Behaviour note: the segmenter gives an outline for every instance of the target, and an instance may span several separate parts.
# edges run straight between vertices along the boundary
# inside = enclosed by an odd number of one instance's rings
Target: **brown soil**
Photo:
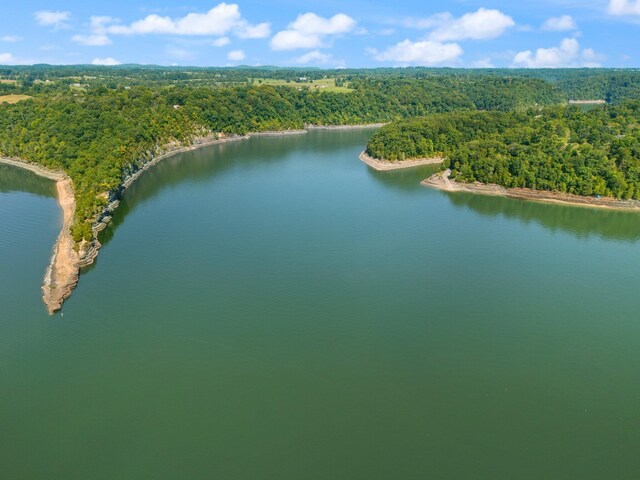
[[[75,244],[71,232],[75,210],[75,200],[71,180],[67,178],[57,182],[58,201],[63,211],[63,225],[54,248],[54,252],[50,264],[46,272],[42,289],[44,302],[50,315],[60,309],[65,299],[69,297],[77,284],[79,275],[79,256],[75,249]]]
[[[469,183],[458,182],[449,178],[451,171],[447,169],[443,172],[438,172],[422,182],[423,185],[449,192],[465,192],[507,197],[525,200],[595,208],[602,208],[619,210],[640,211],[640,200],[622,200],[609,197],[598,198],[558,192],[537,190],[526,188],[506,188],[495,184]]]

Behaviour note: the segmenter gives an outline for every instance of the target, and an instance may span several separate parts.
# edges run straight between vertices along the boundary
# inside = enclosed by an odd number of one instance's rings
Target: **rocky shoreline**
[[[69,297],[78,282],[80,264],[87,252],[82,244],[78,251],[71,232],[75,211],[75,198],[71,179],[64,172],[51,170],[19,159],[9,158],[0,158],[1,163],[28,170],[42,177],[56,181],[57,199],[63,213],[63,225],[53,248],[53,252],[43,280],[42,290],[43,298],[47,311],[51,314],[60,309],[65,299]]]
[[[363,125],[329,126],[319,126],[307,125],[301,130],[292,130],[255,132],[244,135],[207,134],[194,139],[187,145],[177,142],[166,145],[154,152],[149,152],[148,157],[132,164],[123,176],[122,182],[116,190],[106,193],[108,199],[107,204],[95,218],[92,227],[92,238],[88,241],[84,240],[78,244],[73,240],[71,229],[73,225],[75,210],[75,199],[72,180],[66,173],[49,169],[20,159],[0,157],[0,163],[28,170],[40,176],[56,181],[58,201],[63,212],[63,226],[54,246],[50,263],[46,270],[42,286],[43,300],[50,315],[61,309],[62,305],[77,285],[81,269],[94,263],[100,249],[99,234],[107,226],[119,204],[123,193],[146,171],[161,161],[177,154],[217,144],[244,140],[254,136],[282,136],[304,134],[311,130],[357,129],[378,127],[384,124],[365,124]]]
[[[305,124],[304,130],[350,130],[357,129],[378,128],[387,125],[387,123],[373,123],[369,124],[349,125],[319,125]]]
[[[623,200],[610,197],[590,197],[560,192],[537,190],[526,188],[507,188],[494,184],[484,184],[479,182],[469,183],[458,182],[449,178],[451,171],[449,169],[437,173],[420,183],[426,186],[449,192],[464,192],[487,195],[502,196],[516,199],[575,206],[640,212],[640,200]]]
[[[363,151],[359,156],[360,160],[368,165],[378,171],[388,171],[433,164],[440,164],[445,160],[441,157],[421,158],[393,162],[386,160],[377,159],[367,155],[366,151]]]

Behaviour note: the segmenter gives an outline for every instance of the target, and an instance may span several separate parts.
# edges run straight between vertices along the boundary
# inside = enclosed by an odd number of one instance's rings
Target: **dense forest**
[[[176,84],[194,86],[233,86],[258,82],[262,79],[278,79],[294,84],[302,78],[316,80],[328,77],[336,78],[341,84],[364,83],[393,79],[418,80],[443,78],[460,80],[492,77],[496,79],[537,79],[553,85],[563,100],[591,100],[600,99],[612,103],[628,99],[637,99],[640,95],[640,69],[464,69],[413,67],[400,69],[394,68],[324,70],[316,68],[246,67],[214,68],[188,67],[170,67],[147,65],[122,65],[111,67],[88,65],[63,66],[57,65],[36,65],[32,66],[0,66],[0,79],[11,79],[16,81],[14,85],[0,83],[0,90],[30,94],[68,88],[77,83],[91,87],[103,85],[113,88],[128,86],[172,86]]]
[[[640,199],[640,101],[628,101],[619,105],[586,111],[570,106],[557,106],[520,112],[458,112],[438,114],[395,122],[380,129],[371,139],[367,147],[368,154],[374,157],[395,160],[410,158],[440,156],[445,157],[444,168],[452,169],[452,177],[459,181],[492,183],[508,187],[524,187],[543,190],[550,190],[587,196],[598,195],[629,199]]]
[[[412,68],[402,69],[342,70],[262,68],[197,68],[124,65],[116,67],[39,65],[0,67],[0,156],[17,157],[67,172],[73,180],[77,203],[74,233],[76,240],[90,237],[93,220],[128,175],[169,144],[189,144],[197,137],[214,134],[236,135],[271,130],[301,129],[305,124],[334,125],[392,122],[435,114],[443,115],[399,124],[408,131],[433,118],[456,120],[456,128],[441,133],[447,142],[458,145],[461,131],[476,135],[473,125],[487,121],[489,125],[502,123],[515,129],[518,122],[530,122],[531,113],[543,107],[563,104],[572,99],[604,99],[615,105],[640,94],[640,72],[629,70],[479,70]],[[397,137],[379,143],[395,127],[388,127],[372,140],[369,149],[390,159],[416,155],[418,151],[440,148],[441,139],[414,132],[410,139]],[[575,129],[583,119],[602,119],[615,110],[595,111],[584,117],[573,108],[554,114],[567,117],[566,128]],[[328,78],[343,91],[323,91],[311,82]],[[604,194],[628,195],[612,184],[591,189]],[[12,104],[2,102],[2,95],[27,95],[33,98]],[[472,167],[464,167],[461,153],[458,171],[472,180]],[[482,114],[478,111],[504,112],[500,114]],[[590,141],[595,149],[606,148]],[[573,114],[577,119],[573,124],[568,120]]]
[[[33,99],[13,104],[0,104],[0,155],[26,159],[52,168],[65,170],[73,179],[77,202],[74,236],[77,240],[90,237],[92,220],[109,198],[102,193],[116,190],[125,175],[158,152],[163,146],[173,142],[188,144],[196,137],[214,133],[234,135],[271,130],[301,129],[305,124],[330,125],[384,122],[437,112],[486,109],[519,110],[532,105],[557,103],[561,98],[556,88],[538,79],[438,76],[422,79],[393,77],[355,81],[349,93],[328,92],[284,86],[248,85],[196,87],[179,83],[162,87],[101,85],[64,89],[54,82],[37,84],[44,89],[38,93],[27,89],[20,92],[34,94]]]

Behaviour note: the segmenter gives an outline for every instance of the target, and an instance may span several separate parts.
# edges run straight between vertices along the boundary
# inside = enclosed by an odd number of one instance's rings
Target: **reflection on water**
[[[627,229],[637,216],[469,195],[448,195],[419,185],[429,171],[372,172],[356,158],[370,133],[312,133],[302,137],[264,138],[179,155],[148,171],[127,193],[106,236],[119,229],[94,272],[84,275],[62,316],[48,317],[40,301],[40,281],[60,225],[55,199],[22,193],[0,194],[0,468],[3,478],[111,479],[124,477],[159,480],[180,478],[375,479],[402,478],[481,479],[637,478],[639,441],[637,400],[640,396],[640,324],[637,320],[638,245],[598,237],[633,239],[636,231]],[[602,234],[592,222],[609,224]]]
[[[164,190],[185,183],[207,183],[216,178],[223,179],[225,174],[237,168],[244,170],[269,167],[291,160],[295,161],[296,156],[309,153],[310,143],[314,152],[329,153],[353,146],[362,146],[376,129],[363,129],[356,131],[327,131],[319,130],[297,135],[283,136],[259,136],[246,140],[221,144],[186,152],[162,161],[147,171],[138,181],[134,182],[126,192],[108,227],[100,235],[101,244],[106,245],[114,235],[118,227],[125,221],[127,216],[136,206],[152,199]],[[389,175],[383,181],[396,183],[399,188],[415,189],[424,174],[413,172],[408,176]],[[359,162],[356,156],[353,162]]]
[[[439,170],[439,165],[426,165],[420,167],[404,169],[392,171],[378,171],[371,168],[367,169],[370,176],[380,183],[392,189],[405,192],[409,194],[416,194],[413,192],[422,192],[425,188],[419,183]]]
[[[505,218],[518,220],[526,223],[535,222],[544,227],[553,231],[559,230],[584,238],[594,235],[607,239],[626,241],[635,241],[640,239],[640,213],[571,206],[567,206],[468,193],[459,193],[444,192],[456,207],[467,208],[483,216],[501,216]]]
[[[372,131],[363,131],[359,136],[351,132],[334,132],[314,131],[307,134],[287,137],[285,142],[282,137],[255,137],[249,140],[218,145],[185,153],[163,161],[145,173],[141,179],[133,184],[126,193],[108,228],[101,233],[101,243],[108,243],[119,226],[136,206],[153,198],[166,188],[171,188],[186,182],[195,183],[206,183],[217,177],[222,179],[226,173],[237,168],[244,169],[264,168],[291,160],[309,150],[310,143],[314,151],[328,153],[351,145],[355,146],[364,144]],[[444,193],[454,206],[471,210],[483,216],[500,216],[521,221],[525,223],[534,222],[553,231],[564,231],[579,237],[599,236],[606,239],[628,241],[640,240],[640,213],[565,206],[466,193]],[[367,175],[386,188],[410,195],[424,195],[426,188],[419,183],[437,171],[440,166],[428,165],[416,168],[382,172],[367,167]],[[51,194],[51,183],[34,176],[34,186]],[[3,184],[10,185],[12,180],[8,180]],[[354,163],[358,163],[359,159],[353,158]]]
[[[0,164],[0,192],[7,193],[17,191],[25,192],[47,197],[56,197],[55,183],[51,180],[39,176],[32,172],[16,167],[8,165]]]

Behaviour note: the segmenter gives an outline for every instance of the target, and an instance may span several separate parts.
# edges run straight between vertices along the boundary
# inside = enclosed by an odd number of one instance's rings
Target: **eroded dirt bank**
[[[469,183],[458,182],[449,178],[451,171],[448,169],[442,172],[438,172],[422,182],[423,185],[449,192],[464,192],[507,197],[518,199],[586,207],[633,211],[640,211],[640,200],[625,200],[608,197],[590,197],[551,191],[536,190],[527,188],[506,188],[495,184]]]
[[[63,212],[63,224],[53,249],[53,253],[45,274],[42,287],[43,299],[48,312],[52,314],[61,308],[63,302],[71,293],[77,284],[79,275],[79,266],[80,254],[75,249],[75,244],[71,232],[75,211],[75,198],[71,179],[63,172],[52,170],[17,159],[9,158],[0,158],[0,163],[10,165],[30,171],[40,176],[56,181],[56,189],[58,202]]]

